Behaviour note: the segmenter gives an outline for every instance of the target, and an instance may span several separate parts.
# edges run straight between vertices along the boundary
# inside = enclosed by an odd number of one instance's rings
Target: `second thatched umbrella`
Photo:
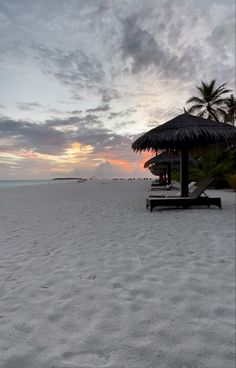
[[[181,190],[181,196],[186,197],[188,196],[188,154],[190,149],[200,146],[215,144],[223,144],[227,146],[236,143],[236,128],[228,124],[201,118],[187,113],[184,113],[165,123],[149,131],[135,141],[132,145],[132,149],[135,151],[140,151],[151,150],[155,151],[163,149],[172,149],[180,151],[180,168]]]
[[[179,156],[176,152],[167,151],[163,151],[163,152],[158,154],[144,163],[144,168],[149,168],[149,169],[154,175],[158,175],[158,168],[160,168],[163,166],[168,169],[167,170],[167,184],[170,185],[171,183],[171,168],[172,164],[180,163],[179,162]],[[154,173],[156,172],[157,174]]]

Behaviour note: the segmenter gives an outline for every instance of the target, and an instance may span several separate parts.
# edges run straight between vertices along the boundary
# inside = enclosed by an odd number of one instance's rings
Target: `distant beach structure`
[[[84,181],[88,180],[83,178],[77,177],[60,177],[56,178],[51,179],[55,181],[64,180],[79,180]]]

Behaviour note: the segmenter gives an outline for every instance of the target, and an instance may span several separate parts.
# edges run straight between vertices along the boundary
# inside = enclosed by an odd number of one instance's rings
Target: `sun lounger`
[[[189,191],[190,193],[195,186],[196,188],[196,181],[193,181],[189,183],[188,186]],[[179,182],[175,182],[174,186],[176,190],[177,189],[180,190],[181,188],[180,184]]]
[[[177,182],[173,182],[169,185],[168,184],[164,185],[160,185],[153,183],[151,185],[151,191],[161,191],[165,190],[178,189],[179,185],[179,183]]]
[[[201,181],[193,192],[187,197],[182,197],[178,196],[174,197],[157,197],[151,196],[146,199],[146,208],[152,211],[154,207],[162,206],[163,207],[176,207],[187,208],[193,206],[201,206],[205,205],[209,207],[212,205],[217,205],[221,210],[221,198],[211,198],[207,196],[204,192],[207,188],[215,179],[213,178],[206,178]]]
[[[151,192],[152,192],[149,197],[155,197],[153,198],[158,197],[156,198],[161,197],[159,198],[168,197],[166,198],[171,197],[179,197],[180,195],[180,185],[176,185],[171,188],[172,189],[179,189],[175,191],[176,193],[175,195],[171,194],[167,195],[163,194],[159,195],[154,193],[153,192],[157,191],[151,188]],[[188,186],[189,192],[189,194],[193,192],[192,191],[196,189],[196,182],[190,182]]]

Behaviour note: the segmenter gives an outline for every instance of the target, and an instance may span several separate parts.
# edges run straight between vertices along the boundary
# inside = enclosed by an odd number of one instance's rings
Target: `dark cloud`
[[[178,53],[170,52],[168,48],[159,43],[153,34],[142,28],[138,25],[136,17],[132,16],[124,20],[124,31],[122,49],[124,59],[131,59],[131,69],[134,74],[142,72],[148,73],[148,71],[153,74],[162,78],[184,77],[187,72],[189,76],[193,74],[195,67],[190,52],[186,53],[183,48],[181,54],[177,56]],[[176,34],[175,38],[179,36]]]
[[[81,95],[74,91],[72,93],[72,99],[80,101],[83,101],[84,99]]]
[[[116,134],[112,132],[107,129],[96,129],[90,130],[85,128],[78,131],[74,136],[74,140],[86,145],[92,145],[94,148],[94,153],[96,153],[102,151],[107,151],[120,150],[123,143],[128,141],[128,138],[118,134]],[[131,142],[129,140],[129,148]],[[117,154],[117,158],[121,157]]]
[[[135,121],[131,121],[129,120],[127,121],[123,121],[115,124],[115,128],[119,129],[122,128],[126,127],[130,127],[133,128],[131,127],[137,123]]]
[[[18,107],[20,110],[27,111],[31,111],[35,109],[40,108],[43,106],[36,102],[20,102],[18,103]]]
[[[86,112],[90,113],[103,112],[110,110],[110,105],[108,104],[104,104],[95,108],[91,108],[86,110]]]
[[[126,63],[125,69],[127,73],[152,75],[166,80],[179,79],[183,85],[203,78],[203,73],[208,74],[208,78],[220,77],[222,81],[221,75],[228,80],[227,73],[232,75],[232,55],[234,55],[234,48],[233,31],[235,27],[232,20],[233,16],[223,23],[217,24],[209,34],[206,31],[207,24],[211,30],[211,23],[208,18],[211,10],[209,5],[204,9],[193,4],[191,9],[190,5],[187,1],[182,0],[181,4],[171,1],[161,2],[162,12],[156,19],[156,25],[152,21],[153,18],[151,14],[135,14],[128,16],[121,21],[123,25],[123,36],[121,46],[121,50],[123,58]],[[196,16],[195,21],[190,20]],[[187,32],[190,37],[185,37]],[[155,6],[153,9],[155,15]],[[200,25],[202,21],[203,26]]]
[[[87,115],[81,118],[74,117],[62,119],[54,119],[48,120],[44,123],[38,124],[25,121],[18,121],[7,118],[0,118],[0,133],[1,139],[13,140],[13,144],[12,148],[17,149],[25,149],[34,150],[41,153],[48,154],[59,155],[72,143],[78,142],[84,145],[93,145],[95,153],[102,150],[113,149],[120,149],[121,145],[125,142],[131,143],[129,139],[121,135],[115,133],[104,127],[102,123],[93,115]]]
[[[206,39],[208,43],[208,45],[214,49],[220,49],[221,55],[223,54],[225,60],[229,59],[228,58],[229,51],[234,52],[235,50],[235,42],[234,36],[230,30],[234,28],[235,17],[232,15],[231,19],[228,19],[228,25],[232,24],[230,28],[230,26],[226,27],[225,24],[220,24],[215,26],[211,33]]]
[[[32,123],[25,121],[17,121],[12,119],[6,118],[0,118],[0,133],[1,139],[10,139],[14,138],[14,146],[11,148],[28,149],[36,149],[38,152],[43,153],[57,154],[57,153],[62,151],[68,144],[68,139],[66,135],[62,132],[51,127],[45,124],[38,124]]]
[[[66,118],[60,118],[48,119],[45,124],[48,126],[56,128],[61,128],[65,127],[72,126],[76,127],[85,125],[88,126],[94,126],[95,124],[100,126],[103,125],[102,122],[99,121],[97,116],[93,114],[86,114],[85,116],[77,117],[79,116],[74,116]]]
[[[55,108],[49,108],[48,111],[53,114],[57,114],[61,115],[65,114],[65,112]]]
[[[132,59],[132,70],[134,74],[140,71],[144,68],[150,65],[159,65],[169,58],[166,53],[151,34],[148,31],[141,29],[137,23],[136,17],[132,16],[133,17],[128,17],[123,21],[124,27],[124,31],[122,47],[123,55],[125,59],[130,58]]]
[[[102,102],[105,103],[109,103],[110,101],[120,99],[122,95],[121,94],[117,89],[107,88],[99,88],[99,93],[103,94],[102,95]]]
[[[71,137],[76,137],[78,133],[78,132],[82,135],[86,132],[93,132],[93,130],[103,131],[105,129],[104,126],[103,122],[99,120],[98,116],[94,114],[86,114],[83,116],[73,116],[66,118],[58,118],[50,119],[45,122],[45,126],[48,126],[54,129],[58,129],[61,131],[65,130],[63,131],[67,132],[65,134]]]
[[[73,115],[77,115],[82,113],[82,110],[76,110],[78,109],[74,110],[71,110],[67,111],[67,113]]]
[[[33,43],[28,46],[36,54],[36,58],[41,62],[42,67],[48,74],[52,75],[62,83],[69,86],[78,87],[93,87],[94,84],[101,83],[106,76],[101,63],[94,54],[90,53],[90,56],[81,50],[72,51],[67,53],[59,48],[50,49],[43,45],[37,43]]]
[[[127,116],[136,111],[137,110],[133,108],[129,108],[129,109],[122,111],[115,112],[111,112],[108,117],[108,119],[113,120],[111,119],[120,118]]]

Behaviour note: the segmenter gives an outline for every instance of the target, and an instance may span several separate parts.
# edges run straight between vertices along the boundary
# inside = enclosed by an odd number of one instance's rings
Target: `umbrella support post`
[[[188,150],[186,149],[182,149],[181,151],[180,168],[180,172],[181,190],[181,196],[184,197],[188,197]]]
[[[167,166],[167,184],[170,185],[171,185],[171,163],[168,163]]]

